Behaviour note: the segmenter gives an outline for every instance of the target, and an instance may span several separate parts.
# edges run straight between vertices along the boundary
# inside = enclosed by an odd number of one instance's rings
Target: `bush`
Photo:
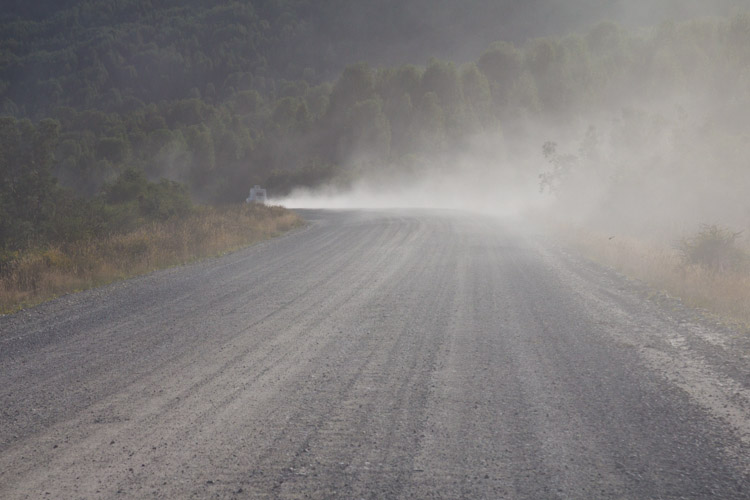
[[[149,183],[143,171],[133,168],[128,168],[120,174],[116,180],[112,183],[105,185],[103,189],[103,195],[106,202],[110,204],[118,204],[125,203],[136,200],[146,191]]]
[[[188,215],[193,209],[193,205],[189,194],[185,186],[176,182],[162,179],[157,183],[149,183],[144,194],[139,199],[139,205],[140,211],[143,216],[153,220],[166,220],[172,217]]]
[[[158,182],[150,182],[142,171],[135,169],[126,169],[113,183],[105,185],[102,195],[109,217],[109,228],[116,231],[125,230],[133,230],[143,220],[166,220],[172,217],[188,215],[193,209],[192,201],[186,187],[179,183],[163,179]]]
[[[716,224],[702,225],[698,233],[693,237],[684,239],[680,242],[679,249],[681,251],[684,264],[698,266],[712,272],[738,272],[748,264],[748,254],[737,244],[742,232],[736,232]]]
[[[11,272],[17,265],[17,260],[19,256],[20,252],[16,251],[5,250],[0,247],[0,277]]]

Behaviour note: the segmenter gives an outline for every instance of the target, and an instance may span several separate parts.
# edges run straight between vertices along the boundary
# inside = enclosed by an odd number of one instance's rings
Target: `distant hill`
[[[36,116],[60,102],[75,106],[98,105],[96,95],[111,89],[146,102],[195,95],[193,88],[203,92],[208,84],[221,87],[231,77],[246,73],[265,79],[305,80],[312,84],[334,79],[345,66],[362,60],[374,65],[424,64],[432,56],[461,62],[475,60],[491,43],[499,40],[520,44],[533,37],[556,36],[581,30],[605,19],[627,27],[711,14],[730,15],[735,8],[746,7],[746,0],[572,0],[563,2],[550,0],[383,0],[376,2],[361,0],[96,0],[42,0],[30,1],[8,0],[0,16],[0,99],[9,99],[21,107],[21,114]],[[86,86],[79,85],[78,78],[86,79]]]
[[[164,177],[183,184],[197,200],[215,203],[245,200],[249,186],[262,183],[274,194],[333,181],[343,184],[368,175],[391,178],[455,168],[459,159],[479,153],[482,165],[535,179],[544,165],[540,147],[548,139],[584,137],[589,144],[611,141],[628,151],[645,151],[644,140],[662,137],[652,150],[654,158],[663,144],[673,147],[686,130],[711,130],[714,138],[684,139],[680,152],[696,159],[695,146],[706,143],[705,155],[732,154],[720,164],[733,174],[742,165],[750,102],[747,79],[750,56],[750,15],[741,13],[709,19],[692,16],[730,12],[747,0],[635,0],[506,1],[474,0],[259,0],[250,2],[235,0],[42,0],[8,3],[0,15],[0,215],[41,213],[39,205],[62,185],[89,199],[127,172],[137,172],[152,181]],[[560,153],[550,146],[553,169],[545,174],[543,186],[559,191],[570,162],[561,142]],[[620,166],[614,167],[623,197],[632,195]],[[607,131],[583,136],[589,124],[604,123]],[[631,162],[648,170],[651,157]]]

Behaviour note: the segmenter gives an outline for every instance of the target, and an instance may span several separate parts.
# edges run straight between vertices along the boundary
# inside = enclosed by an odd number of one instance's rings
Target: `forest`
[[[540,179],[541,187],[581,211],[601,207],[635,226],[624,200],[639,196],[643,205],[668,216],[669,208],[660,208],[666,193],[679,194],[683,182],[702,185],[695,208],[717,207],[713,199],[732,200],[746,208],[747,181],[716,183],[746,171],[750,137],[750,13],[663,23],[643,29],[603,21],[574,34],[492,42],[464,61],[429,56],[417,64],[367,56],[400,43],[418,53],[434,42],[434,53],[448,53],[437,41],[438,25],[426,21],[422,41],[409,44],[409,27],[398,23],[414,19],[419,3],[390,2],[385,15],[367,11],[366,2],[253,1],[70,0],[17,3],[0,17],[0,245],[5,252],[45,242],[84,237],[121,228],[140,219],[161,219],[190,210],[192,199],[215,205],[242,201],[253,184],[263,184],[277,197],[297,187],[333,183],[343,186],[363,177],[427,172],[472,149],[479,137],[492,140],[493,169],[534,169],[524,173]],[[370,14],[378,34],[388,39],[374,46],[365,21]],[[478,18],[490,11],[493,2],[479,2]],[[713,182],[700,182],[708,171]]]

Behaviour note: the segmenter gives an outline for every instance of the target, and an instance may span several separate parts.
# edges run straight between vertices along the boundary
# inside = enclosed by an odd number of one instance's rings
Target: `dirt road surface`
[[[605,499],[750,498],[750,365],[748,335],[717,325],[679,303],[571,254],[533,233],[489,217],[434,211],[333,212],[306,211],[309,226],[288,235],[218,259],[171,269],[75,295],[0,319],[0,499],[199,498],[455,498]]]

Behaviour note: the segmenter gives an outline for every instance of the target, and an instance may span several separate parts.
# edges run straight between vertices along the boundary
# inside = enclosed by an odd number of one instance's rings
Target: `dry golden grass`
[[[147,224],[132,232],[50,248],[20,253],[0,276],[0,313],[7,313],[73,291],[81,290],[166,267],[182,264],[205,257],[219,255],[280,234],[302,224],[302,220],[293,212],[279,207],[243,205],[222,208],[202,208],[194,214],[178,220]]]
[[[696,266],[685,265],[682,255],[677,249],[650,243],[637,239],[619,236],[612,238],[604,234],[580,228],[567,227],[559,233],[565,241],[589,258],[664,291],[692,306],[702,308],[724,318],[750,325],[750,272],[718,273]]]

